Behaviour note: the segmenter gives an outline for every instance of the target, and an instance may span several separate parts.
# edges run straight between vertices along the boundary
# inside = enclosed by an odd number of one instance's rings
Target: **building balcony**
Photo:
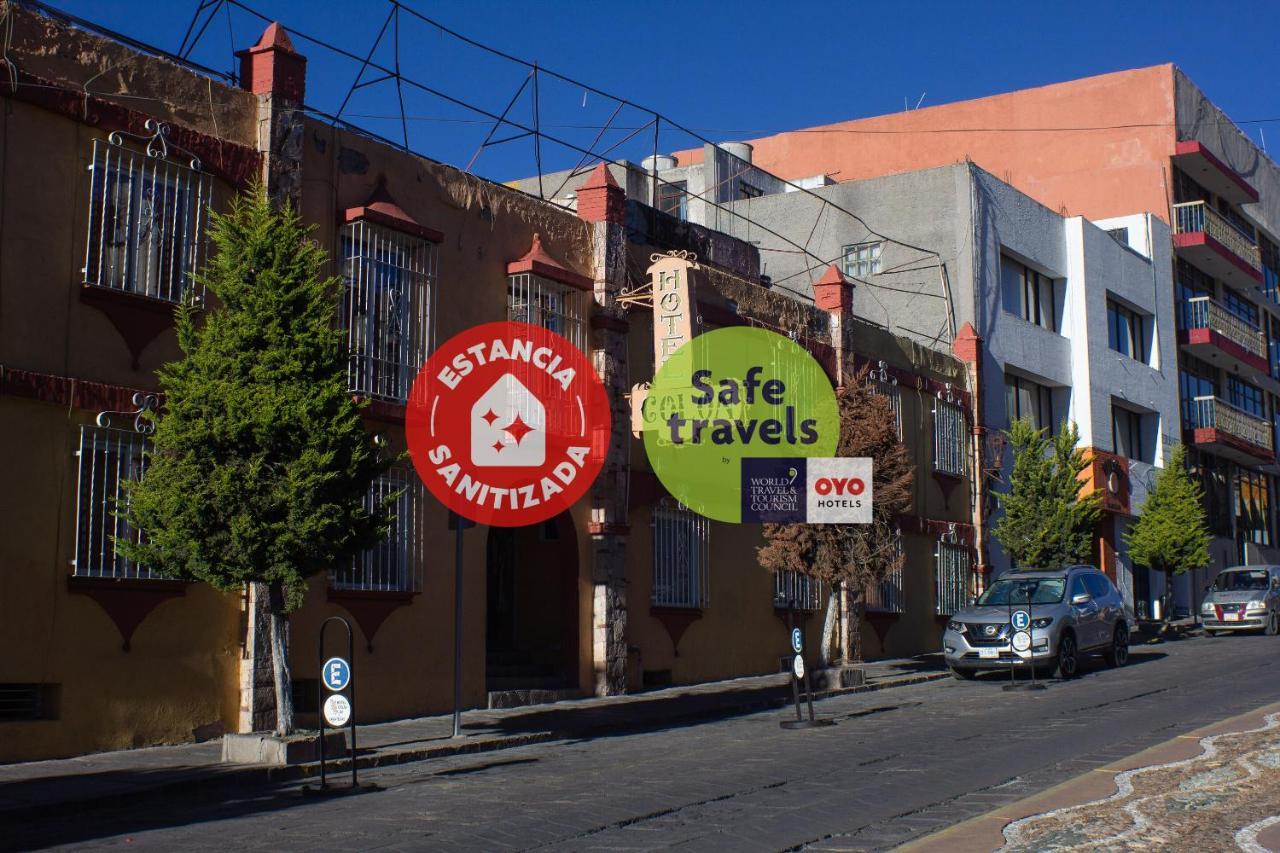
[[[1259,202],[1259,192],[1244,178],[1227,165],[1199,141],[1186,140],[1177,143],[1173,161],[1178,168],[1202,186],[1219,196],[1239,205]]]
[[[1268,349],[1265,335],[1259,327],[1235,315],[1208,296],[1188,299],[1183,302],[1181,310],[1182,327],[1179,331],[1179,342],[1183,351],[1211,364],[1245,376],[1268,375]]]
[[[1231,285],[1243,288],[1259,284],[1263,281],[1260,251],[1253,239],[1204,202],[1174,204],[1174,247],[1179,255],[1209,275]]]
[[[1196,447],[1230,459],[1240,464],[1255,466],[1275,461],[1272,428],[1266,421],[1242,410],[1219,398],[1211,396],[1203,396],[1192,399],[1190,428],[1192,433],[1192,440]]]

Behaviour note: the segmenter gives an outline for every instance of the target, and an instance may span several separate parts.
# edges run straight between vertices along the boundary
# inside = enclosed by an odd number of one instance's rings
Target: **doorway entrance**
[[[519,528],[489,528],[486,560],[486,679],[491,708],[568,698],[566,694],[576,694],[578,675],[578,575],[577,538],[574,524],[567,512],[543,523]]]

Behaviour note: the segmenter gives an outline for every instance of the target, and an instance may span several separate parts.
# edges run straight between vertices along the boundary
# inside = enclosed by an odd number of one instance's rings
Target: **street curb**
[[[793,702],[786,684],[761,688],[759,697],[724,705],[699,708],[657,717],[638,725],[611,726],[599,724],[571,731],[549,731],[490,738],[473,742],[445,743],[386,753],[359,756],[356,760],[357,771],[462,755],[486,753],[538,744],[594,737],[602,734],[635,733],[675,723],[727,717],[784,707]],[[201,776],[159,782],[151,786],[82,799],[35,805],[0,808],[0,819],[33,818],[63,815],[70,808],[89,808],[124,804],[137,805],[139,801],[162,792],[164,796],[248,785],[278,784],[319,778],[321,765],[317,762],[280,767],[259,765],[240,767],[214,766]],[[880,683],[816,691],[812,695],[815,700],[915,685],[949,678],[949,673],[941,672],[907,676]],[[326,774],[336,778],[351,771],[351,758],[326,761]]]

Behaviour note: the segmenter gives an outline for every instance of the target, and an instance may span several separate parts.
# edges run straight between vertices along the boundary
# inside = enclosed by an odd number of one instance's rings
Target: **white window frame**
[[[940,394],[934,401],[933,418],[934,449],[933,458],[934,471],[955,476],[963,476],[966,472],[968,439],[967,423],[963,406],[956,402],[945,399]]]
[[[395,466],[374,479],[365,500],[366,509],[372,513],[386,497],[398,493],[393,510],[392,525],[381,542],[353,557],[349,566],[330,571],[329,586],[337,590],[410,593],[421,592],[425,553],[422,533],[424,529],[422,514],[425,505],[422,483],[413,471],[403,466]]]
[[[934,555],[935,565],[935,612],[939,615],[951,615],[968,606],[971,589],[972,563],[969,549],[963,545],[939,539]]]
[[[93,139],[90,165],[89,202],[83,282],[88,286],[143,296],[170,303],[203,300],[203,291],[194,284],[193,275],[205,261],[207,209],[211,199],[211,179],[194,157],[185,165],[169,160],[168,127],[149,119],[146,126],[155,133],[142,152],[126,147],[123,134],[115,131],[106,139]]]
[[[869,241],[845,246],[843,250],[843,258],[844,274],[849,277],[856,278],[864,278],[881,272],[881,257],[883,245],[883,241]]]
[[[774,607],[778,609],[808,611],[815,611],[821,609],[825,600],[823,583],[817,578],[790,570],[781,570],[773,573],[774,581]]]
[[[903,437],[903,425],[901,389],[896,378],[889,375],[886,362],[880,360],[877,369],[868,372],[868,383],[874,393],[887,398],[894,416],[896,433],[900,441]]]
[[[588,354],[588,319],[592,296],[590,292],[561,283],[533,273],[525,272],[508,275],[507,299],[508,320],[540,326],[565,337],[582,351]]]
[[[437,246],[430,241],[358,218],[342,227],[340,240],[344,279],[340,321],[348,342],[348,390],[353,394],[394,403],[404,403],[408,398],[412,383],[429,350],[437,265]]]
[[[708,588],[710,561],[710,521],[679,503],[672,497],[662,498],[654,507],[651,524],[653,551],[651,601],[652,606],[666,608],[699,609],[706,607],[709,599]]]
[[[871,612],[905,613],[904,577],[904,564],[900,562],[877,583],[869,584],[865,592],[866,611]],[[894,544],[896,556],[903,555],[903,543],[902,534],[899,529],[895,534]]]
[[[118,553],[116,547],[117,538],[137,543],[143,540],[143,534],[127,522],[123,512],[127,501],[126,482],[139,480],[145,472],[151,447],[148,437],[153,428],[140,417],[135,418],[134,430],[111,427],[111,413],[102,413],[95,424],[81,425],[77,453],[78,461],[74,576],[138,580],[162,579],[160,575]],[[148,408],[155,408],[155,398],[147,396]]]

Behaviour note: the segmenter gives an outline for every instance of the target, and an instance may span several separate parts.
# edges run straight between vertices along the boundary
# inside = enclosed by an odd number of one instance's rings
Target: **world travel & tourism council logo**
[[[438,348],[419,372],[406,409],[406,431],[412,462],[429,490],[455,513],[478,523],[506,527],[529,525],[555,517],[583,496],[600,471],[612,425],[605,389],[586,356],[567,339],[542,327],[516,322],[496,322],[467,329]]]

